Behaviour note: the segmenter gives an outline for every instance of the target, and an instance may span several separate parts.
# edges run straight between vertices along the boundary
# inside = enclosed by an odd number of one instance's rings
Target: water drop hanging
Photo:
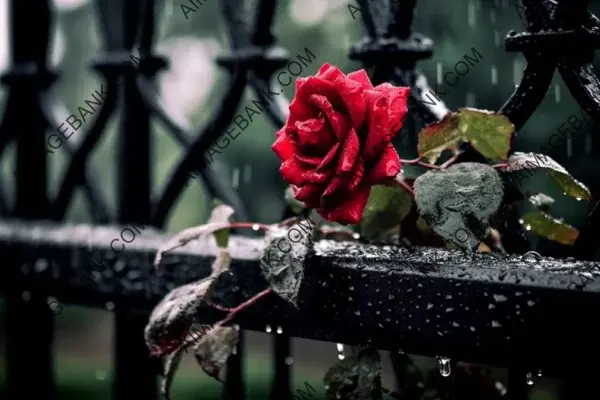
[[[532,386],[534,382],[532,373],[527,373],[526,377],[526,381],[528,385]]]
[[[439,370],[441,375],[444,377],[448,377],[451,373],[451,368],[450,359],[451,358],[438,356],[437,358]]]
[[[441,375],[444,377],[446,377],[450,376],[451,372],[450,358],[438,356],[437,358],[439,370]]]
[[[266,327],[265,332],[267,333],[271,333],[272,331],[272,327],[271,329],[270,325],[267,324]]]
[[[542,377],[542,370],[540,370],[542,369],[538,370],[537,376],[540,377]]]
[[[338,343],[336,344],[338,353],[338,358],[341,360],[343,360],[345,357],[344,345],[340,343]]]
[[[282,327],[278,326],[276,331],[278,335],[279,334],[282,334],[283,332],[283,331]]]

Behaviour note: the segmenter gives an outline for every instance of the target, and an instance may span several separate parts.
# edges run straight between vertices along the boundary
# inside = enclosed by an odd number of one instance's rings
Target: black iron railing
[[[0,129],[0,155],[10,142],[16,142],[16,197],[9,200],[6,192],[0,191],[0,252],[4,264],[0,271],[0,292],[7,298],[7,350],[8,398],[56,398],[53,371],[53,308],[47,300],[51,296],[63,302],[103,308],[107,301],[115,303],[115,399],[157,399],[156,380],[159,364],[149,360],[142,333],[150,309],[169,289],[208,274],[212,251],[206,242],[167,256],[157,274],[150,267],[156,248],[167,236],[149,230],[118,253],[109,246],[122,229],[98,224],[140,224],[162,228],[194,170],[212,194],[234,207],[241,221],[249,216],[239,196],[201,155],[224,134],[237,109],[247,85],[253,88],[275,128],[281,126],[287,117],[286,101],[273,102],[264,96],[270,91],[281,92],[273,74],[290,60],[271,32],[276,0],[258,0],[255,21],[248,21],[241,0],[223,0],[220,5],[231,41],[230,53],[217,61],[229,73],[229,82],[215,114],[206,125],[190,133],[171,118],[152,89],[152,78],[168,64],[152,52],[158,9],[154,0],[95,0],[105,48],[93,66],[103,79],[106,92],[98,118],[82,126],[83,139],[76,144],[65,139],[64,146],[71,159],[54,197],[49,198],[47,134],[61,125],[48,91],[58,76],[48,68],[49,29],[54,19],[49,0],[10,2],[12,65],[1,81],[9,90]],[[573,343],[594,343],[600,332],[593,317],[600,306],[598,272],[594,263],[515,255],[510,257],[474,256],[440,250],[434,252],[318,242],[308,258],[300,312],[273,298],[241,315],[239,322],[243,329],[264,330],[266,324],[281,326],[284,334],[275,335],[275,373],[271,399],[291,399],[290,368],[284,360],[290,355],[290,335],[359,345],[431,355],[508,367],[510,398],[527,398],[526,371],[539,369],[569,379],[575,374],[572,366],[600,356],[597,346],[575,349]],[[505,50],[522,52],[527,62],[523,80],[501,110],[519,130],[541,103],[556,67],[581,108],[597,120],[600,116],[600,86],[590,63],[598,41],[599,21],[586,11],[589,1],[523,0],[528,33],[508,33]],[[350,57],[371,68],[374,84],[386,81],[412,88],[411,114],[415,116],[409,137],[413,144],[420,123],[434,121],[439,113],[420,100],[431,89],[423,75],[416,70],[417,62],[432,56],[433,41],[410,30],[417,0],[374,1],[359,1],[367,37],[350,48]],[[111,114],[119,113],[118,198],[116,210],[108,205],[89,160]],[[163,122],[181,147],[188,149],[159,194],[150,185],[152,175],[150,122],[153,117]],[[234,279],[242,288],[231,301],[241,300],[266,287],[257,267],[261,247],[256,239],[235,237],[232,244]],[[569,255],[582,260],[592,259],[598,247],[593,234],[600,225],[600,208],[596,206]],[[89,225],[71,226],[61,224],[78,187],[83,188],[94,220]],[[242,349],[230,359],[224,398],[239,400],[245,398],[242,375]],[[530,248],[515,217],[502,228],[505,246],[512,254],[523,254]],[[137,66],[129,62],[134,48],[145,54]],[[384,305],[377,316],[364,306],[367,301]],[[356,288],[351,305],[344,290],[349,284]],[[94,279],[80,279],[94,264]],[[477,158],[466,150],[462,159]],[[208,308],[200,318],[212,318]],[[216,291],[215,297],[224,296],[225,289]],[[241,28],[252,31],[247,37]]]

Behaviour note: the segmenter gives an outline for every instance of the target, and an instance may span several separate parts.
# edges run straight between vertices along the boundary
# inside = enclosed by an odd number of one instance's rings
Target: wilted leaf
[[[263,275],[269,283],[274,292],[284,299],[296,306],[298,293],[302,282],[304,271],[304,260],[308,250],[309,246],[312,242],[312,229],[310,226],[311,219],[306,218],[306,226],[300,222],[293,225],[288,229],[280,228],[275,228],[267,232],[265,239],[267,244],[263,252],[260,264]]]
[[[503,195],[503,185],[499,174],[491,167],[484,164],[474,163],[460,163],[441,171],[429,171],[415,180],[414,187],[415,200],[421,215],[430,228],[445,239],[464,249],[474,250],[485,235],[490,219],[498,209],[501,203]]]
[[[457,113],[450,112],[440,121],[429,125],[422,130],[418,136],[418,155],[428,159],[430,163],[434,163],[443,151],[450,148],[455,147],[460,140],[458,117]]]
[[[541,169],[546,170],[548,174],[566,194],[579,200],[591,200],[592,196],[588,188],[582,183],[573,178],[564,168],[550,157],[545,155],[534,153],[528,153],[516,152],[509,158],[507,166],[503,170],[507,172],[512,172],[516,171]]]
[[[163,369],[163,373],[160,380],[160,388],[161,394],[165,400],[171,400],[170,391],[171,387],[174,377],[176,371],[179,365],[185,346],[181,346],[174,352],[170,354],[165,357]]]
[[[296,199],[293,190],[292,186],[288,186],[285,191],[285,193],[284,197],[291,210],[296,214],[299,215],[301,214],[303,210],[307,208],[305,204],[305,203],[302,202]]]
[[[226,363],[228,358],[233,352],[239,340],[239,335],[237,329],[230,327],[226,327],[216,326],[204,336],[202,340],[196,345],[195,352],[195,356],[202,369],[210,376],[219,381],[221,381],[219,374],[222,368]]]
[[[230,267],[231,259],[229,254],[222,250],[213,263],[213,271],[209,277],[175,288],[160,301],[152,311],[144,333],[146,343],[155,355],[165,355],[172,352],[182,345],[191,325],[194,321],[199,307],[204,299],[210,297],[216,278]]]
[[[510,150],[511,140],[515,130],[514,126],[506,116],[488,111],[469,108],[461,108],[459,111],[459,130],[462,140],[469,142],[474,149],[488,159],[493,160],[506,160]]]
[[[542,212],[528,212],[523,218],[523,222],[527,230],[529,230],[545,238],[565,245],[572,245],[575,241],[579,233],[577,229],[559,220],[554,218],[547,214]]]
[[[224,204],[218,200],[214,200],[214,207],[209,218],[208,223],[230,223],[230,218],[235,212],[233,208],[229,206]],[[227,248],[231,229],[227,228],[213,232],[213,235],[215,238],[217,246],[221,248]]]
[[[554,204],[555,200],[551,197],[543,193],[539,193],[537,194],[529,197],[528,200],[532,205],[541,210],[547,212],[551,209],[549,208]]]
[[[402,221],[409,213],[412,203],[412,196],[405,190],[396,186],[391,186],[377,185],[372,187],[370,195],[362,217],[360,222],[361,234],[371,240],[377,240],[385,232],[392,228],[400,225]]]
[[[193,240],[199,239],[199,238],[222,229],[230,228],[230,223],[208,223],[199,226],[188,228],[175,235],[166,243],[162,245],[158,250],[153,264],[155,268],[160,264],[163,255],[168,252],[181,247]]]
[[[515,131],[514,126],[506,116],[484,110],[469,108],[461,108],[457,113],[453,112],[449,113],[439,122],[429,125],[420,132],[418,138],[418,151],[419,155],[428,159],[430,163],[434,163],[442,152],[447,149],[454,149],[462,142],[468,142],[480,153],[488,159],[496,160],[500,159],[505,160],[508,156],[512,137]]]
[[[375,350],[371,349],[362,350],[357,356],[351,356],[339,361],[329,369],[324,378],[326,400],[382,400],[381,375],[381,365],[379,353]]]

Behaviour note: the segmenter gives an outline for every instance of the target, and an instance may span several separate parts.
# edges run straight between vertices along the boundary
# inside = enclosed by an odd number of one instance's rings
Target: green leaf
[[[326,400],[382,400],[381,373],[381,363],[379,353],[373,349],[366,349],[359,352],[357,356],[351,356],[339,361],[328,370],[324,378],[325,392]]]
[[[411,208],[412,202],[412,196],[405,190],[396,186],[391,186],[377,185],[372,187],[371,192],[362,217],[360,223],[361,234],[371,240],[376,240],[380,238],[382,234],[394,227],[399,226],[402,221],[408,214]]]
[[[511,172],[541,169],[547,171],[548,175],[554,180],[564,193],[579,200],[592,200],[591,191],[582,183],[573,178],[564,168],[550,157],[545,155],[534,153],[515,152],[509,159],[507,166],[503,168],[504,171]]]
[[[233,208],[223,203],[220,200],[216,199],[213,202],[214,207],[209,218],[208,223],[230,223],[230,218],[235,212]],[[217,246],[220,248],[226,249],[228,245],[229,238],[231,230],[229,228],[213,231],[213,235],[215,238]]]
[[[493,160],[505,160],[509,155],[511,140],[515,131],[514,126],[506,116],[488,111],[469,108],[463,108],[456,112],[448,113],[441,121],[428,126],[419,133],[418,146],[418,155],[428,159],[433,164],[444,150],[456,148],[462,142],[468,142],[480,153],[487,158]]]
[[[421,216],[432,230],[445,239],[464,249],[472,251],[476,249],[480,242],[484,238],[490,219],[499,208],[504,194],[504,189],[500,175],[491,167],[484,164],[474,163],[460,163],[452,166],[445,170],[436,170],[427,172],[415,180],[414,187],[414,197]]]
[[[564,223],[560,220],[554,218],[548,214],[536,211],[527,213],[523,218],[523,223],[528,231],[531,231],[547,239],[566,245],[572,245],[575,241],[579,233],[577,229],[569,225]]]
[[[427,158],[429,162],[433,164],[439,157],[444,150],[456,147],[460,140],[459,125],[459,121],[458,114],[450,112],[440,121],[429,125],[420,131],[418,138],[418,152],[419,156]]]
[[[288,186],[285,191],[285,200],[290,207],[290,208],[296,215],[300,215],[307,207],[304,203],[296,199],[293,190],[292,186]]]
[[[488,159],[493,160],[507,160],[510,149],[511,140],[515,130],[514,126],[506,116],[488,111],[469,108],[463,108],[459,110],[459,129],[460,135],[463,140],[468,142],[481,154]]]

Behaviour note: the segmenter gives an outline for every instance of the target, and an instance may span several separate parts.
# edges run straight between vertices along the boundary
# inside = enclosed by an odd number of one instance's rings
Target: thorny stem
[[[224,307],[220,305],[213,303],[214,302],[205,301],[205,304],[220,311],[229,312],[233,309],[232,308]]]
[[[414,192],[410,185],[405,182],[400,175],[396,175],[396,176],[393,181],[395,183],[407,191],[410,195],[414,197]]]
[[[446,161],[441,165],[441,169],[445,169],[448,167],[457,160],[460,155],[460,152],[455,152],[452,157]]]
[[[268,288],[259,293],[237,306],[231,309],[225,319],[222,320],[216,323],[213,327],[221,326],[229,322],[234,318],[236,314],[250,306],[269,294],[273,292],[272,288]]]
[[[410,165],[417,165],[430,169],[442,170],[442,167],[432,164],[431,164],[421,161],[422,157],[418,157],[418,158],[411,160],[402,160],[401,158],[401,164]]]

